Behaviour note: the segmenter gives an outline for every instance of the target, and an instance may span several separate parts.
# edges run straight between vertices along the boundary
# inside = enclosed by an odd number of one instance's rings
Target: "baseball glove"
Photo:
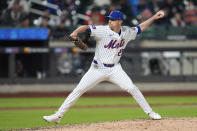
[[[78,37],[74,37],[70,36],[68,37],[70,41],[71,40],[76,46],[77,47],[78,47],[83,50],[87,50],[88,46]]]

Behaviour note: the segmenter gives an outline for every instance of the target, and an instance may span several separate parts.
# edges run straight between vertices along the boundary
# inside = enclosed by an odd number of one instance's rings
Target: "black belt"
[[[104,66],[107,67],[113,67],[115,65],[113,64],[107,64],[103,63]],[[92,61],[96,64],[97,64],[99,63],[95,60]]]

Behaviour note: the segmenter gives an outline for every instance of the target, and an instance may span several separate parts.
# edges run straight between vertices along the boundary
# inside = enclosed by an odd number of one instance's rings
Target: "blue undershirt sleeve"
[[[141,33],[141,29],[139,25],[135,26],[139,29],[138,30],[137,34],[140,34]]]
[[[91,29],[89,27],[86,31],[87,34],[91,34]]]

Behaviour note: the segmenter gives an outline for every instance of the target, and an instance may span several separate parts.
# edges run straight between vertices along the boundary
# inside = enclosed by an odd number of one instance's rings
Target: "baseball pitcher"
[[[151,108],[138,88],[134,85],[132,81],[125,72],[122,68],[119,62],[121,57],[128,42],[135,39],[137,35],[144,31],[152,22],[156,20],[164,17],[164,13],[162,10],[158,12],[150,18],[144,22],[140,24],[135,27],[122,26],[123,19],[123,15],[120,11],[114,10],[116,11],[112,11],[108,17],[109,21],[108,25],[100,26],[89,25],[85,25],[81,26],[75,30],[70,35],[69,39],[74,42],[74,44],[83,50],[87,50],[87,46],[77,37],[79,33],[86,32],[86,31],[90,32],[92,36],[96,38],[96,42],[95,55],[91,65],[89,69],[86,73],[82,78],[77,86],[69,95],[63,103],[56,113],[49,116],[44,116],[43,119],[48,122],[52,122],[59,123],[64,114],[74,103],[81,95],[99,83],[103,81],[109,81],[117,85],[122,89],[130,93],[147,115],[152,119],[156,120],[162,118],[159,114],[154,112]]]

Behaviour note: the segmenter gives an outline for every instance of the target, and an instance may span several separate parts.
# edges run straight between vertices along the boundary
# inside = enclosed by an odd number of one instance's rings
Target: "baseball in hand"
[[[160,11],[159,14],[161,17],[164,17],[165,14],[164,11]]]

